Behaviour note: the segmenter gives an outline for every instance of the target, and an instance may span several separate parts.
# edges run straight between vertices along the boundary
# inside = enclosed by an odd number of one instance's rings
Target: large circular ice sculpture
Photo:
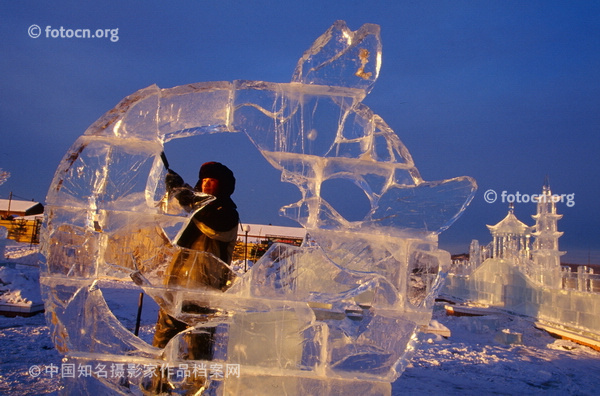
[[[300,59],[290,84],[250,81],[197,83],[164,90],[152,85],[129,96],[93,124],[71,147],[57,169],[47,197],[43,241],[42,287],[46,303],[46,313],[56,347],[65,357],[64,364],[88,368],[89,375],[63,377],[66,392],[140,393],[152,377],[160,373],[176,393],[240,394],[249,389],[255,394],[328,394],[334,389],[339,393],[389,394],[390,384],[400,375],[414,345],[415,333],[430,320],[433,300],[449,255],[437,247],[437,236],[462,213],[474,195],[475,182],[467,177],[435,182],[423,182],[405,146],[383,120],[361,103],[378,77],[381,57],[378,25],[367,25],[351,32],[343,22],[336,22]],[[249,272],[232,276],[227,288],[219,289],[200,284],[166,289],[163,280],[165,268],[180,248],[172,242],[189,215],[174,209],[165,193],[163,147],[169,140],[222,132],[244,133],[273,166],[281,171],[283,180],[297,185],[303,198],[282,208],[282,213],[305,227],[310,237],[303,246],[274,245]],[[190,329],[174,337],[164,350],[152,347],[123,326],[113,315],[102,293],[108,281],[112,287],[140,288],[170,314],[190,324]],[[322,183],[333,178],[353,181],[367,196],[371,210],[360,221],[348,221],[320,195]],[[209,334],[210,358],[190,359],[185,338],[195,333]],[[211,306],[210,315],[196,307]]]

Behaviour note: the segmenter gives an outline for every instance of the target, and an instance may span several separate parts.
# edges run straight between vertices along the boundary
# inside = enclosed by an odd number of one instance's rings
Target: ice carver
[[[199,179],[194,188],[184,182],[178,174],[169,169],[165,179],[167,190],[187,211],[192,212],[206,200],[206,195],[194,194],[198,191],[216,198],[194,214],[176,241],[177,245],[183,248],[173,259],[165,273],[165,285],[173,287],[189,287],[195,285],[223,290],[227,288],[229,268],[211,259],[211,255],[227,264],[231,263],[234,248],[236,243],[239,218],[237,207],[231,198],[235,188],[235,178],[233,172],[223,164],[216,162],[207,162],[202,165],[199,172]],[[153,343],[155,347],[164,348],[172,337],[190,327],[187,323],[178,320],[160,308]],[[190,359],[203,359],[210,358],[210,341],[211,335],[209,330],[209,334],[196,334],[189,341]],[[210,315],[214,310],[200,305],[193,308],[195,313]],[[202,256],[193,253],[198,251],[210,253]]]

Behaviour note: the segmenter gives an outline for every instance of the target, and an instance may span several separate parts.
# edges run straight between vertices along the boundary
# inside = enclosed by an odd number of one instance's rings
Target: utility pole
[[[244,248],[245,262],[244,270],[245,272],[247,271],[248,257],[247,253],[248,247],[248,234],[250,230],[250,226],[249,225],[245,225],[243,226],[243,230],[245,233],[245,250]]]
[[[7,219],[9,219],[11,206],[12,196],[13,195],[12,190],[9,195],[9,199],[7,211],[6,216]]]

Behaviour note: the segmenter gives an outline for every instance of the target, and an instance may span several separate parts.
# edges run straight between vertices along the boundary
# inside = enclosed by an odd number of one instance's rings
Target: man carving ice
[[[228,264],[231,263],[233,251],[236,242],[239,217],[235,204],[231,198],[235,188],[235,178],[232,171],[223,164],[216,162],[207,162],[202,165],[199,172],[199,179],[194,188],[184,182],[178,174],[169,169],[165,179],[168,192],[184,208],[190,212],[197,210],[176,241],[176,244],[183,248],[173,259],[165,273],[165,285],[170,287],[227,289],[230,279],[230,270],[213,258],[215,257]],[[190,324],[178,320],[160,309],[153,342],[154,347],[164,348],[172,337],[190,327]],[[210,347],[211,331],[208,329],[200,334],[189,334],[188,359],[210,359]],[[196,314],[209,316],[216,311],[199,303],[188,306],[182,306],[182,310],[187,310]],[[203,206],[207,199],[214,199],[213,201]]]

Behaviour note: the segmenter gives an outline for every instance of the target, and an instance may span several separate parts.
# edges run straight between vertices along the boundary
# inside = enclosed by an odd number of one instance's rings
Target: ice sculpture
[[[558,221],[564,216],[557,211],[557,203],[562,201],[573,202],[574,194],[553,195],[547,178],[540,193],[532,196],[531,201],[536,203],[535,225],[529,226],[519,220],[514,213],[514,203],[510,204],[507,216],[495,225],[487,225],[493,239],[489,244],[481,246],[477,240],[472,241],[468,261],[454,262],[449,271],[442,292],[449,301],[462,302],[467,306],[453,305],[454,310],[469,309],[471,305],[491,307],[495,310],[502,310],[528,318],[535,323],[536,327],[544,329],[551,333],[600,350],[600,274],[595,274],[591,266],[579,265],[574,272],[570,265],[561,265],[561,257],[565,252],[559,251],[559,239],[564,233],[559,230]]]
[[[472,199],[477,185],[468,177],[426,183],[420,176],[409,153],[394,132],[362,102],[378,77],[381,61],[379,26],[368,24],[353,32],[340,20],[327,30],[300,59],[290,84],[248,81],[198,83],[163,90],[154,85],[132,94],[99,119],[73,144],[60,164],[47,196],[43,249],[44,257],[42,281],[47,313],[56,346],[70,363],[120,369],[121,376],[97,375],[63,378],[69,392],[142,392],[144,382],[162,369],[175,393],[236,394],[320,394],[339,393],[390,394],[391,384],[401,373],[414,345],[416,332],[429,321],[433,300],[450,254],[437,248],[437,235],[452,224]],[[282,180],[295,184],[301,190],[302,200],[282,208],[282,213],[304,226],[311,238],[301,247],[275,244],[249,272],[231,275],[227,287],[215,288],[207,282],[184,288],[164,288],[162,276],[171,258],[180,248],[171,242],[188,217],[165,199],[163,144],[173,139],[223,132],[245,133],[272,166],[282,171]],[[170,314],[193,326],[172,339],[163,351],[152,347],[125,329],[112,314],[103,296],[103,284],[110,280],[131,288],[132,278]],[[319,194],[323,181],[345,178],[362,188],[372,208],[362,221],[348,221]],[[209,338],[209,358],[191,360],[186,340],[196,333]],[[198,265],[206,265],[206,256],[196,252]],[[226,266],[213,256],[210,266]],[[210,314],[196,308],[209,305]]]

